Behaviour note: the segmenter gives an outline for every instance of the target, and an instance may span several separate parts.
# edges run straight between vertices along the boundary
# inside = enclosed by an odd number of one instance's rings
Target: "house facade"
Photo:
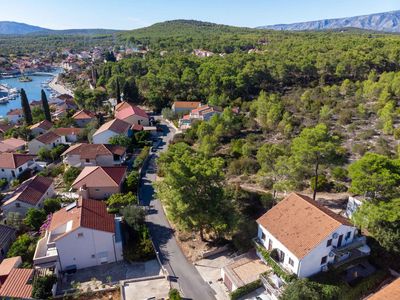
[[[30,154],[34,154],[36,155],[39,151],[40,149],[44,148],[48,150],[50,150],[61,144],[66,144],[66,142],[65,137],[59,135],[52,131],[48,131],[32,140],[28,143],[28,147],[29,151]]]
[[[109,198],[112,195],[116,193],[121,193],[122,189],[122,185],[126,177],[127,167],[117,166],[111,167],[89,166],[85,167],[75,180],[71,187],[79,192],[79,193],[83,198],[87,198],[101,200]]]
[[[53,197],[55,193],[52,179],[45,177],[39,176],[35,176],[25,181],[15,190],[5,198],[1,208],[5,216],[10,212],[17,213],[22,217],[24,216],[30,208],[42,208],[44,200]]]
[[[81,128],[69,127],[65,128],[56,128],[52,131],[63,138],[63,141],[64,139],[66,143],[76,143],[78,140],[79,136],[83,131],[83,129]]]
[[[149,126],[149,117],[147,113],[142,109],[134,105],[127,102],[121,102],[115,106],[115,118],[126,122],[130,124],[131,125],[138,125]]]
[[[117,119],[113,119],[113,120],[107,122],[100,127],[93,135],[93,144],[109,144],[110,139],[115,136],[122,135],[129,136],[130,134],[130,130],[131,124],[128,123],[122,120]]]
[[[22,109],[13,109],[8,112],[7,113],[7,117],[8,121],[12,124],[18,124],[23,118],[23,113]]]
[[[63,159],[63,163],[67,165],[82,168],[80,167],[93,166],[104,166],[102,167],[121,165],[125,161],[126,155],[126,148],[121,146],[112,145],[96,144],[87,144],[81,143],[72,146],[68,149],[61,155]]]
[[[201,104],[201,102],[197,101],[175,101],[172,106],[171,108],[173,112],[173,113],[177,114],[182,113],[188,113],[194,109],[198,108]]]
[[[112,215],[107,213],[107,209],[105,203],[100,201],[81,198],[66,207],[54,213],[47,231],[44,237],[38,241],[33,260],[34,265],[39,268],[43,266],[53,266],[59,271],[65,271],[85,268],[118,261],[123,260],[122,251],[122,243],[120,231],[119,220]]]
[[[296,274],[299,278],[306,278],[322,271],[326,271],[329,265],[339,264],[358,257],[369,255],[370,250],[366,243],[366,238],[358,235],[358,231],[347,219],[336,214],[304,195],[292,193],[257,220],[258,226],[258,241],[267,251],[273,252],[279,265],[288,272]]]
[[[77,126],[83,128],[96,118],[95,114],[93,112],[86,110],[81,110],[77,112],[71,117],[73,118]]]
[[[53,124],[50,122],[46,120],[40,122],[30,126],[30,129],[32,133],[32,135],[36,137],[37,136],[43,134],[49,130],[53,127]]]
[[[4,153],[0,153],[0,178],[5,179],[9,182],[14,179],[17,179],[20,175],[28,170],[33,170],[35,167],[35,160],[36,156],[34,155],[14,153],[2,152]]]

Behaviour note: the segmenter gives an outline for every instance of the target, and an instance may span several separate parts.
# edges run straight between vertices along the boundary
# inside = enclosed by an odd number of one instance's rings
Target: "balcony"
[[[41,266],[45,265],[56,264],[58,260],[58,253],[56,248],[54,247],[50,247],[47,243],[47,236],[44,237],[38,241],[37,245],[33,259],[34,266]]]
[[[270,273],[268,274],[264,274],[260,275],[261,282],[262,282],[267,292],[268,293],[277,299],[279,299],[281,296],[284,290],[285,283],[282,281],[280,277],[274,274]]]
[[[335,255],[335,259],[331,264],[335,269],[345,264],[355,260],[362,257],[368,256],[370,253],[370,249],[366,242],[366,238],[363,236],[354,239],[352,243],[343,246],[332,250],[332,254]]]

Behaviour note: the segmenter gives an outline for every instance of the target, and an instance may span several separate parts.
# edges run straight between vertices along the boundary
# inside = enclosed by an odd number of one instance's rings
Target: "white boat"
[[[9,101],[8,97],[3,97],[1,98],[0,99],[0,104],[5,104],[9,102]]]

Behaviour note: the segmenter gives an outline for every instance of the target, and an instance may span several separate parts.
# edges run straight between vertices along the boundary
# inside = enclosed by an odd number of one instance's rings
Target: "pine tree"
[[[41,100],[44,113],[45,117],[45,119],[51,122],[51,115],[48,102],[47,97],[43,89],[41,91]]]
[[[116,83],[116,93],[117,103],[121,103],[121,94],[119,81],[117,78]]]
[[[32,115],[28,99],[26,93],[24,89],[21,89],[21,96],[20,94],[21,101],[21,105],[23,112],[25,120],[25,123],[28,125],[32,125],[33,119],[32,120]]]

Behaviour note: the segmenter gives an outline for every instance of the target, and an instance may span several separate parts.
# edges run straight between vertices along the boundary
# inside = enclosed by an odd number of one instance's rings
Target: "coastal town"
[[[256,27],[238,27],[199,21],[179,19],[132,30],[90,29],[52,30],[20,23],[0,22],[0,103],[0,299],[147,300],[151,299],[238,300],[400,300],[400,38],[396,31],[340,27],[329,30],[296,30]],[[400,13],[392,12],[370,17],[375,22],[388,18],[395,24]],[[362,15],[354,24],[366,25]]]

